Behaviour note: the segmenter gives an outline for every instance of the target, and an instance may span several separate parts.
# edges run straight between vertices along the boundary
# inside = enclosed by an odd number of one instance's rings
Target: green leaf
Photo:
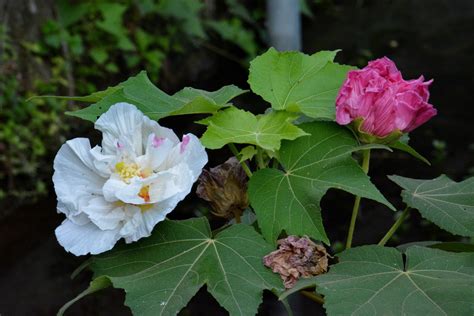
[[[177,19],[179,23],[175,23],[180,26],[186,35],[193,36],[204,39],[207,38],[202,25],[200,14],[205,4],[200,1],[190,0],[162,0],[159,2],[159,6],[158,10],[159,14],[165,17],[171,17]]]
[[[403,151],[409,154],[425,163],[429,165],[431,165],[431,163],[424,157],[420,154],[414,149],[406,143],[401,141],[398,141],[389,145],[391,146],[389,147]]]
[[[257,149],[253,146],[245,146],[239,153],[239,161],[242,162],[246,160],[251,160],[257,153]]]
[[[338,51],[322,51],[310,56],[299,52],[278,52],[271,47],[267,52],[256,58],[251,62],[249,80],[251,90],[270,103],[274,109],[301,112],[310,117],[335,120],[335,99],[348,71],[355,68],[350,66],[342,65],[332,62]]]
[[[428,246],[431,248],[439,249],[441,250],[453,252],[474,252],[474,244],[471,244],[459,242],[441,242]]]
[[[228,20],[213,21],[209,21],[205,24],[208,26],[221,36],[223,39],[235,44],[245,51],[247,55],[253,58],[257,53],[258,48],[257,44],[255,40],[254,33],[243,26],[241,20],[235,18]]]
[[[208,292],[232,315],[255,315],[262,298],[262,290],[267,289],[281,290],[282,284],[279,277],[263,266],[262,257],[273,250],[251,227],[243,224],[231,226],[212,237],[209,224],[205,218],[180,221],[164,221],[155,228],[152,236],[129,245],[124,245],[103,255],[93,257],[91,267],[96,277],[107,277],[115,287],[124,289],[126,293],[126,303],[135,315],[176,315],[203,285],[207,285]]]
[[[55,6],[57,10],[58,19],[62,27],[66,28],[77,22],[83,20],[88,11],[89,5],[86,3],[76,3],[72,4],[67,0],[59,0],[55,2]]]
[[[272,112],[257,116],[249,112],[232,107],[217,113],[211,117],[200,121],[201,124],[209,125],[201,140],[205,147],[211,149],[218,149],[229,143],[250,144],[258,146],[268,150],[278,150],[282,139],[293,140],[301,136],[308,135],[304,131],[291,123],[298,116],[285,112]]]
[[[127,9],[127,5],[116,3],[100,3],[98,7],[102,15],[103,19],[102,21],[97,21],[96,23],[97,27],[113,35],[117,40],[117,45],[120,49],[129,51],[135,49],[134,45],[131,41],[128,36],[128,30],[124,27],[123,22],[123,15]]]
[[[234,98],[248,91],[249,90],[243,90],[234,85],[229,85],[223,87],[216,91],[212,92],[186,87],[172,96],[183,103],[185,105],[178,110],[171,113],[170,115],[197,114],[204,113],[213,113],[232,104],[227,103]]]
[[[329,315],[471,315],[474,308],[473,294],[474,282],[474,253],[452,253],[439,250],[415,246],[407,250],[405,264],[401,253],[397,249],[371,245],[348,249],[339,255],[339,263],[331,267],[328,273],[311,279],[318,292],[326,297],[324,306]],[[310,281],[306,281],[303,285],[307,286]],[[290,291],[295,292],[299,288],[295,288]]]
[[[415,245],[420,246],[438,249],[446,251],[455,252],[474,252],[474,244],[470,244],[461,242],[449,242],[429,241],[420,241],[416,242],[412,242],[404,244],[397,246],[397,249],[404,252],[409,248]]]
[[[97,102],[88,107],[72,112],[66,112],[70,115],[94,122],[98,117],[109,109],[111,105],[120,102],[127,102],[133,104],[146,115],[155,120],[172,115],[177,115],[203,113],[212,113],[224,107],[228,106],[228,102],[235,97],[247,91],[243,90],[233,85],[226,86],[216,91],[212,92],[190,88],[185,88],[172,96],[167,94],[155,86],[149,79],[145,71],[141,71],[138,75],[104,91],[94,93],[89,96],[81,97],[60,97],[79,101],[90,102]]]
[[[97,102],[101,100],[107,96],[121,89],[121,85],[119,83],[119,85],[112,87],[108,87],[106,90],[95,92],[89,95],[85,96],[56,96],[52,95],[36,96],[31,97],[26,101],[30,101],[35,99],[50,98],[54,98],[56,99],[67,100],[85,102]],[[65,112],[68,114],[72,114],[74,112]]]
[[[402,194],[403,200],[408,206],[418,209],[423,217],[451,233],[463,236],[474,236],[474,176],[459,183],[453,181],[446,176],[443,175],[432,180],[421,180],[406,178],[398,176],[389,176],[389,178],[403,188]]]
[[[265,238],[274,243],[283,229],[287,234],[298,235],[306,235],[329,244],[321,219],[320,201],[329,188],[336,188],[383,203],[394,210],[393,206],[385,199],[351,156],[352,152],[360,149],[357,142],[349,130],[334,123],[324,122],[314,122],[299,125],[303,130],[312,135],[289,142],[284,141],[279,152],[280,156],[280,163],[285,167],[283,171],[275,169],[263,169],[254,174],[249,181],[249,193],[250,201],[257,215],[259,225]]]
[[[107,52],[104,48],[96,47],[89,50],[89,54],[94,61],[94,62],[98,64],[102,64],[106,62],[109,56]]]
[[[310,7],[307,2],[306,0],[299,0],[300,10],[301,13],[305,16],[309,18],[314,18],[314,16],[312,12],[311,11]]]

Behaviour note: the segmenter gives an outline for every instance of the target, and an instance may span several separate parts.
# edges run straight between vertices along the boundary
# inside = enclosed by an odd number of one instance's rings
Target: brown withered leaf
[[[212,208],[212,213],[217,216],[227,218],[235,217],[237,220],[243,212],[249,206],[247,191],[247,177],[242,167],[236,158],[232,157],[222,164],[208,170],[204,170],[199,178],[199,184],[196,192],[199,197],[209,202]]]
[[[287,238],[278,240],[279,249],[272,252],[263,258],[264,265],[272,269],[273,272],[280,274],[286,288],[288,289],[293,287],[299,278],[307,278],[327,272],[328,266],[328,259],[330,256],[327,252],[324,246],[315,243],[307,237],[288,236]]]

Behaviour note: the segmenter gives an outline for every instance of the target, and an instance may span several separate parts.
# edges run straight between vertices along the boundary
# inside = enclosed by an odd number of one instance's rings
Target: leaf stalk
[[[229,143],[228,146],[231,151],[233,154],[239,161],[245,173],[247,174],[248,178],[251,178],[252,174],[252,173],[245,161],[241,161],[240,159],[240,155],[237,148],[236,147],[233,143]]]
[[[390,239],[397,230],[402,223],[406,218],[408,215],[410,207],[409,209],[408,205],[403,211],[402,213],[395,222],[389,230],[385,235],[379,242],[378,245],[383,246],[387,243],[388,239],[389,241]]]
[[[299,292],[301,293],[301,294],[319,304],[323,305],[324,303],[324,298],[321,296],[315,293],[309,291],[303,290]]]
[[[263,169],[267,167],[266,166],[263,157],[263,152],[262,148],[258,147],[257,148],[257,152],[256,156],[258,167],[259,169]]]

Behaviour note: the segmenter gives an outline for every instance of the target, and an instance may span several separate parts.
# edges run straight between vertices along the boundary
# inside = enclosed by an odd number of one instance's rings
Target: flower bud
[[[385,57],[370,62],[364,69],[350,71],[339,92],[336,102],[336,121],[343,126],[352,122],[352,126],[362,142],[369,143],[390,143],[399,139],[403,133],[409,132],[427,121],[438,112],[428,103],[429,95],[428,87],[433,80],[425,81],[423,76],[414,80],[404,80],[400,72],[389,58]]]
[[[307,237],[288,236],[287,238],[278,240],[279,249],[272,252],[263,258],[264,265],[272,269],[272,271],[279,274],[284,282],[285,288],[289,289],[293,287],[299,278],[306,278],[327,272],[328,264],[328,254],[324,246],[316,244]]]
[[[247,177],[242,167],[236,158],[232,157],[222,164],[210,169],[210,171],[204,170],[199,179],[199,184],[196,192],[199,197],[209,202],[212,208],[212,213],[217,216],[226,218],[230,218],[234,217],[238,218],[249,205],[247,193]]]

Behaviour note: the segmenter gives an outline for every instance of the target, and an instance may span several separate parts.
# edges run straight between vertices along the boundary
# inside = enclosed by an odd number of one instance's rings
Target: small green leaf
[[[331,267],[328,273],[311,279],[305,280],[290,291],[284,294],[282,298],[298,290],[302,286],[316,285],[316,291],[324,295],[326,312],[331,315],[471,315],[474,308],[474,303],[472,293],[474,286],[474,253],[452,253],[439,250],[415,246],[407,250],[405,264],[401,253],[397,249],[371,245],[349,249],[339,255],[339,263]]]
[[[242,94],[247,92],[247,90],[243,90],[234,85],[227,85],[216,91],[212,92],[191,88],[185,88],[173,95],[174,98],[182,102],[184,106],[178,110],[171,113],[170,115],[199,114],[202,113],[214,113],[223,108],[232,105],[227,102]]]
[[[124,289],[126,293],[126,303],[135,315],[176,315],[204,284],[208,290],[220,304],[232,315],[255,315],[262,298],[262,290],[282,290],[282,283],[279,277],[263,266],[262,257],[273,250],[252,227],[242,224],[233,225],[212,237],[209,224],[205,218],[180,221],[165,221],[158,224],[151,236],[135,243],[119,247],[103,255],[93,257],[91,267],[96,277],[107,277],[115,287]]]
[[[94,61],[95,63],[99,64],[99,65],[104,63],[108,58],[109,56],[107,52],[104,48],[99,47],[95,47],[89,50],[89,54]]]
[[[127,9],[127,5],[116,3],[100,3],[98,6],[103,18],[103,20],[96,22],[96,26],[101,29],[109,33],[115,37],[117,41],[117,45],[120,49],[129,51],[135,48],[133,44],[130,40],[128,36],[128,30],[124,27],[123,22],[123,15]]]
[[[211,149],[218,149],[229,143],[250,144],[258,146],[268,150],[278,150],[282,139],[292,140],[308,134],[291,123],[298,116],[285,112],[272,112],[265,114],[256,116],[249,112],[232,107],[217,113],[211,117],[199,122],[209,126],[201,139],[205,147]]]
[[[391,146],[389,147],[403,151],[409,154],[425,163],[429,165],[431,165],[431,163],[424,157],[420,154],[414,149],[406,143],[401,141],[398,141],[389,145]]]
[[[278,52],[271,47],[267,52],[254,59],[251,63],[248,81],[253,92],[259,95],[271,104],[272,108],[279,110],[284,110],[303,113],[311,118],[335,119],[335,99],[348,71],[355,68],[350,66],[342,65],[332,62],[338,51],[322,51],[309,56],[299,52]]]
[[[193,36],[204,39],[207,37],[202,26],[200,14],[204,5],[201,1],[189,0],[182,0],[178,1],[174,0],[162,0],[158,2],[158,11],[161,16],[174,18],[180,23],[174,23],[184,30],[185,35]]]
[[[239,161],[241,162],[252,159],[257,153],[257,149],[253,146],[246,146],[240,151],[239,156]]]
[[[285,167],[283,171],[275,169],[263,169],[253,174],[249,182],[249,195],[251,204],[255,211],[263,236],[270,242],[275,242],[281,232],[285,230],[287,234],[306,235],[329,244],[324,228],[319,203],[329,188],[336,188],[383,203],[394,210],[391,205],[370,181],[370,179],[351,156],[353,152],[360,149],[357,142],[349,130],[334,123],[324,122],[315,122],[298,125],[311,136],[301,138],[291,142],[283,141],[280,151],[280,163]]]
[[[389,178],[403,188],[402,194],[403,200],[408,206],[418,209],[423,217],[451,233],[470,237],[474,236],[474,176],[459,183],[453,181],[446,176],[443,175],[432,180],[421,180],[406,178],[398,176],[389,176]]]
[[[245,28],[242,24],[241,20],[235,18],[228,20],[219,20],[221,21],[212,20],[207,22],[206,25],[212,29],[217,33],[225,40],[237,45],[243,50],[245,51],[247,55],[253,58],[257,53],[258,47],[254,35],[253,31]]]

